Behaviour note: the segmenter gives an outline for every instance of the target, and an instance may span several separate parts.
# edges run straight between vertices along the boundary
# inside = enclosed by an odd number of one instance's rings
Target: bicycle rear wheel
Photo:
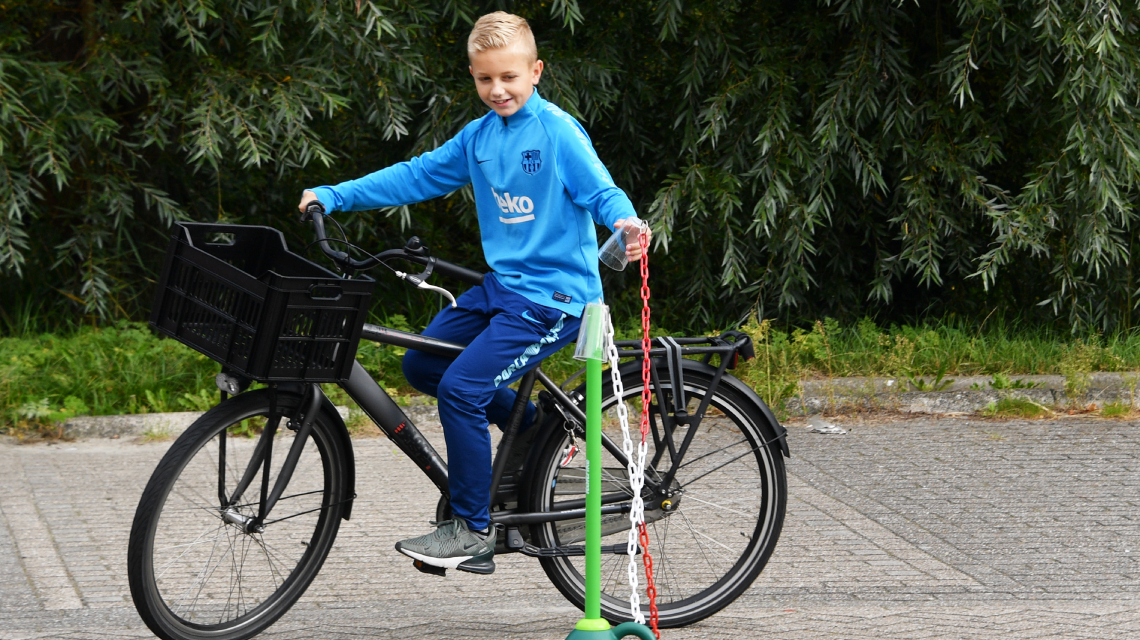
[[[718,388],[671,485],[676,491],[671,510],[646,510],[661,627],[678,627],[704,619],[731,603],[750,586],[766,564],[779,538],[787,499],[785,470],[779,444],[765,442],[762,413],[751,401],[722,383]],[[585,497],[585,452],[579,453],[563,468],[569,436],[551,437],[532,475],[531,508],[535,511],[553,511],[558,503],[581,502]],[[628,555],[603,554],[601,568],[602,616],[617,623],[631,619],[627,578]],[[545,573],[566,598],[580,608],[584,606],[584,557],[541,558]],[[533,526],[539,547],[580,544],[584,537],[584,520],[568,520]],[[629,493],[628,473],[607,451],[602,452],[602,495],[622,498],[621,492]],[[641,378],[640,371],[623,376],[624,398],[629,410],[632,436],[640,440],[636,422],[640,413]],[[627,513],[602,516],[602,545],[625,545],[630,524]],[[707,394],[712,378],[702,372],[685,370],[685,388],[690,415]],[[603,397],[602,431],[620,445],[622,437],[615,410],[617,400],[607,382]],[[664,450],[656,469],[646,468],[647,483],[663,474],[672,464],[670,452]],[[648,617],[648,604],[644,595],[645,581],[639,562],[642,612]],[[678,426],[673,436],[678,448],[688,432],[689,426]],[[673,396],[669,380],[661,381],[668,403]],[[651,438],[647,438],[650,462],[658,452]]]
[[[334,430],[336,422],[322,412],[317,416],[288,486],[260,531],[247,524],[258,514],[265,465],[255,463],[256,475],[235,504],[226,504],[257,451],[260,436],[256,434],[271,418],[270,390],[257,390],[230,399],[203,415],[174,443],[155,470],[137,506],[128,549],[128,574],[133,600],[142,619],[156,635],[167,640],[239,640],[258,634],[285,613],[305,591],[322,565],[334,541],[348,499],[343,446]],[[271,489],[296,435],[288,422],[303,400],[296,394],[277,392],[276,415],[284,415],[271,440],[268,485]]]

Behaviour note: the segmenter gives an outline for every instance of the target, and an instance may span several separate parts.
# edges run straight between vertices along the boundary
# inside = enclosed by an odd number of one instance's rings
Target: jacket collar
[[[502,119],[507,126],[511,126],[537,116],[545,106],[545,102],[538,93],[537,87],[535,87],[531,95],[521,109],[509,116]]]

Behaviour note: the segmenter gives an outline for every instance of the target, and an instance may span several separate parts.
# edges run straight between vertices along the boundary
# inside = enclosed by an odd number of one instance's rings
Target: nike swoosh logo
[[[482,164],[490,161],[490,159],[484,160],[480,160],[476,159],[477,164]]]
[[[523,310],[525,311],[521,314],[523,318],[532,322],[540,325],[545,327],[542,322],[530,316],[529,310]]]

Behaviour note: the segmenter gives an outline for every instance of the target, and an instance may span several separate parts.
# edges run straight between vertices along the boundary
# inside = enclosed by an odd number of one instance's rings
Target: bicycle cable
[[[400,272],[379,258],[377,254],[373,254],[346,239],[332,238],[327,238],[316,240],[306,245],[301,251],[306,252],[315,245],[325,241],[342,243],[349,248],[359,251],[370,258],[376,260],[376,264],[363,270],[369,270],[377,266],[382,265],[397,274]],[[334,224],[340,227],[339,223],[334,220]]]
[[[334,218],[330,216],[325,217],[332,222],[336,226],[340,232],[344,242],[348,242],[347,234],[343,226]]]

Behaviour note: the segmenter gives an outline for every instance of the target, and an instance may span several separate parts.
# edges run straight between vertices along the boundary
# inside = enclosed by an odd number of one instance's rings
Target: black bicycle
[[[408,246],[357,259],[332,246],[319,215],[312,217],[317,243],[341,273],[337,274],[288,251],[281,232],[267,227],[197,224],[176,224],[151,319],[152,327],[203,352],[224,365],[217,379],[223,401],[192,424],[173,444],[154,471],[139,501],[130,536],[127,565],[132,597],[143,620],[158,637],[173,640],[248,638],[267,628],[301,598],[332,548],[341,520],[350,518],[356,493],[353,445],[341,416],[321,391],[320,382],[336,382],[440,490],[436,519],[449,518],[447,465],[409,418],[354,358],[359,339],[449,356],[458,355],[465,346],[363,322],[373,282],[359,273],[397,259],[424,266],[422,274],[396,273],[417,287],[452,294],[426,283],[433,272],[476,285],[483,275],[436,258],[414,237]],[[684,626],[714,614],[744,592],[761,572],[777,543],[786,507],[785,430],[751,389],[726,371],[752,352],[748,336],[732,332],[716,337],[655,339],[652,351],[651,433],[643,493],[662,627]],[[494,458],[491,517],[500,534],[497,553],[520,553],[537,558],[558,591],[580,608],[584,606],[585,455],[574,455],[584,445],[584,387],[571,388],[577,376],[559,386],[537,367],[520,380],[518,397]],[[603,508],[602,615],[614,622],[629,620],[625,564],[631,494],[614,406],[623,401],[638,416],[642,386],[640,342],[618,342],[624,396],[606,390],[603,400]],[[537,395],[546,415],[519,474],[503,469],[536,381],[546,388]],[[266,386],[247,391],[253,380]]]

